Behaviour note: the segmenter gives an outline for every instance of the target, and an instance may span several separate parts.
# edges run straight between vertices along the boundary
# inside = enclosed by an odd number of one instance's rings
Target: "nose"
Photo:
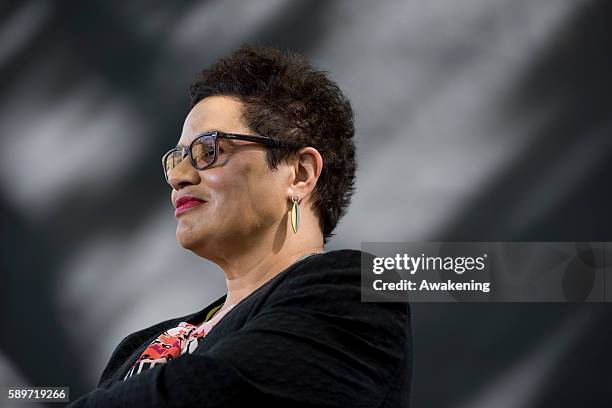
[[[185,157],[177,166],[175,166],[172,170],[168,172],[168,183],[174,190],[178,190],[188,185],[198,184],[200,180],[198,171],[192,165],[189,158]]]

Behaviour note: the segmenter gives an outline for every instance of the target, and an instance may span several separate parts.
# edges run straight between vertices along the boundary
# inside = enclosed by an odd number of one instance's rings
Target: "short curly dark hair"
[[[324,242],[328,240],[340,219],[345,213],[354,191],[355,175],[357,166],[354,140],[354,115],[349,101],[343,94],[336,83],[329,79],[326,72],[317,70],[299,53],[288,51],[284,52],[276,48],[245,44],[227,57],[221,59],[201,72],[200,76],[189,88],[192,107],[206,97],[218,95],[235,97],[244,104],[243,116],[246,125],[258,134],[293,142],[300,146],[312,146],[320,152],[324,161],[323,169],[314,191],[313,205],[319,216]],[[274,170],[279,162],[287,160],[297,149],[270,148],[267,152],[268,163]]]

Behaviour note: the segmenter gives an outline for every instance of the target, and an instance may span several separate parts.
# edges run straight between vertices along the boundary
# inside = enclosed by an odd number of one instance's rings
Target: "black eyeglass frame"
[[[166,181],[168,181],[168,174],[166,170],[166,159],[174,152],[179,151],[181,154],[181,162],[187,154],[193,167],[198,170],[203,170],[215,164],[219,156],[219,139],[228,139],[249,141],[259,143],[272,148],[284,147],[297,149],[300,146],[295,143],[288,142],[264,136],[256,135],[249,135],[229,133],[218,131],[209,131],[198,135],[188,146],[176,147],[165,153],[162,158],[162,165]],[[192,155],[192,146],[199,140],[206,137],[214,137],[214,157],[210,163],[202,167],[198,167]]]

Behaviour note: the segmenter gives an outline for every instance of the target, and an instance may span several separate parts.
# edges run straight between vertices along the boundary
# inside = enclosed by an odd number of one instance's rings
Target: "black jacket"
[[[101,376],[98,387],[73,403],[69,407],[254,407],[407,407],[410,394],[412,367],[412,346],[409,303],[370,303],[361,301],[360,280],[361,251],[343,250],[311,256],[292,265],[259,288],[238,304],[209,332],[193,354],[186,354],[123,381],[126,372],[149,344],[163,331],[176,326],[181,321],[200,324],[210,309],[224,302],[225,295],[199,312],[160,323],[129,335],[118,345]]]

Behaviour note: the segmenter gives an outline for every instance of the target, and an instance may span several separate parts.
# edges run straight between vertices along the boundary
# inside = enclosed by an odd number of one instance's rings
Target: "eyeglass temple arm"
[[[269,146],[275,147],[288,146],[297,147],[298,145],[294,143],[283,141],[268,137],[262,136],[241,135],[228,133],[222,133],[218,134],[222,137],[232,139],[242,140],[255,142],[267,144]]]

